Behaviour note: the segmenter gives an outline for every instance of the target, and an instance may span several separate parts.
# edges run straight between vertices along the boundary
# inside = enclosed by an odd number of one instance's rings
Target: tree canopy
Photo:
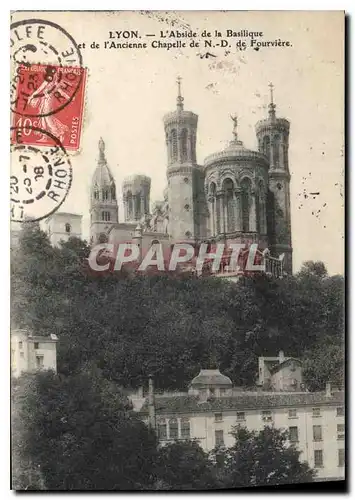
[[[229,376],[236,385],[253,386],[257,372],[257,360],[259,355],[276,355],[281,348],[286,355],[307,359],[314,354],[319,359],[326,346],[325,338],[332,338],[332,344],[341,354],[343,347],[343,305],[344,281],[342,276],[328,276],[322,263],[306,263],[297,275],[278,280],[263,276],[242,278],[237,284],[213,277],[198,278],[186,275],[183,279],[167,275],[130,277],[122,275],[93,276],[87,273],[83,261],[90,251],[86,243],[74,238],[56,249],[50,246],[47,236],[36,225],[26,224],[20,238],[19,247],[12,250],[12,322],[14,327],[28,328],[38,334],[57,333],[58,339],[58,372],[67,375],[80,372],[93,362],[102,372],[104,377],[126,387],[137,387],[145,382],[149,373],[154,374],[157,387],[163,389],[184,389],[199,369],[217,363],[223,373]],[[332,368],[326,363],[323,370],[322,381],[333,377]]]

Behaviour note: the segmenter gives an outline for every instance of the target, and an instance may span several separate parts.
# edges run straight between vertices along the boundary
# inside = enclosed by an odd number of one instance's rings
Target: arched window
[[[151,242],[151,246],[155,245],[159,245],[160,244],[159,240],[155,239],[154,238]]]
[[[216,224],[217,219],[216,208],[216,184],[212,181],[209,187],[209,191],[210,211],[210,224],[211,234],[212,236],[216,236],[217,227]]]
[[[242,196],[241,195],[242,208],[242,228],[243,232],[248,232],[249,230],[249,217],[250,209],[251,183],[250,179],[246,178],[241,182]]]
[[[258,191],[257,203],[258,225],[258,230],[261,234],[265,234],[266,232],[265,222],[266,218],[266,194],[263,182],[259,180]]]
[[[140,193],[137,193],[135,197],[135,201],[136,209],[135,217],[137,220],[141,218],[141,197]]]
[[[233,193],[234,185],[232,179],[225,179],[223,183],[224,209],[224,217],[226,218],[225,222],[226,232],[233,232],[235,227],[234,212],[234,197]]]
[[[66,223],[65,226],[65,231],[66,233],[70,233],[71,231],[71,225],[68,223]]]
[[[99,198],[99,191],[95,189],[94,194],[94,199],[98,200]]]
[[[274,136],[273,147],[274,164],[277,168],[279,166],[280,162],[280,136],[278,135]]]
[[[185,418],[182,418],[181,421],[181,438],[184,439],[190,439],[190,423],[189,419]]]
[[[133,214],[133,200],[132,193],[129,191],[128,190],[127,197],[127,212],[128,219],[131,219]]]
[[[106,234],[104,233],[100,233],[99,237],[98,239],[99,243],[104,243],[108,242],[108,238]]]
[[[172,157],[172,161],[176,161],[178,156],[178,148],[177,133],[176,129],[173,129],[171,132],[171,137]]]
[[[106,211],[102,211],[102,220],[105,221],[110,221],[110,212]]]
[[[196,139],[195,135],[192,135],[191,133],[190,140],[191,159],[194,163],[196,160]]]
[[[108,191],[107,189],[103,189],[102,194],[102,199],[105,200],[103,201],[108,200]]]
[[[162,419],[158,421],[158,436],[159,440],[166,440],[167,438],[167,426],[166,421]]]
[[[115,185],[112,185],[111,188],[111,198],[112,200],[116,200],[116,192]]]
[[[270,162],[270,138],[269,136],[265,136],[263,139],[263,152],[268,158]]]
[[[176,418],[173,418],[169,420],[169,438],[172,439],[178,439],[178,422]]]
[[[181,133],[181,158],[183,162],[188,160],[188,150],[187,146],[188,136],[187,129],[184,128]]]

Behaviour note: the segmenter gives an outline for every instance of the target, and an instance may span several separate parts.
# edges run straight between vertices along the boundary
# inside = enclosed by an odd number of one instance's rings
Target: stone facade
[[[150,209],[150,178],[143,175],[134,175],[124,180],[122,188],[124,207],[124,223],[119,223],[115,183],[104,156],[104,147],[102,139],[99,146],[100,158],[93,177],[91,199],[91,242],[126,242],[134,237],[135,228],[140,225],[144,246],[153,242],[190,242],[194,243],[223,241],[227,243],[258,243],[260,250],[269,249],[271,258],[279,258],[286,273],[292,273],[292,253],[290,199],[290,176],[288,164],[289,122],[285,119],[276,117],[272,88],[268,117],[256,123],[256,135],[258,142],[258,151],[248,150],[237,136],[237,117],[233,117],[233,138],[224,150],[209,155],[202,166],[197,163],[196,146],[198,115],[184,109],[184,99],[181,94],[180,79],[178,79],[178,92],[176,110],[165,115],[163,119],[167,152],[167,187],[164,193],[164,200],[155,202]]]
[[[69,213],[63,212],[56,212],[53,214],[44,221],[45,229],[46,232],[52,245],[57,246],[62,241],[68,241],[70,237],[82,238],[82,216],[78,214]]]
[[[35,336],[26,330],[15,330],[11,332],[11,372],[14,377],[19,377],[22,373],[40,370],[50,369],[56,372],[57,363],[56,358],[56,344],[58,340],[57,336],[54,333],[47,337],[41,336]]]

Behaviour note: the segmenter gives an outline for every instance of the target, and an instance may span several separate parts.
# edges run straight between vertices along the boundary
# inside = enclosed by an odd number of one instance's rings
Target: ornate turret
[[[285,272],[292,274],[292,252],[291,229],[290,194],[290,178],[288,156],[290,123],[287,119],[276,117],[276,106],[274,102],[274,86],[270,82],[270,102],[268,106],[268,118],[261,120],[256,124],[256,133],[260,152],[264,153],[267,157],[270,165],[269,174],[268,221],[268,229],[270,244],[270,248],[272,255],[277,256],[285,254],[284,265]]]
[[[125,222],[141,221],[142,217],[149,213],[150,205],[150,195],[151,179],[144,175],[133,175],[124,179],[122,186]]]
[[[209,218],[209,231],[208,236],[214,238],[241,238],[266,244],[267,231],[266,224],[266,200],[268,176],[268,161],[264,154],[246,148],[243,143],[238,137],[238,116],[231,116],[233,123],[233,137],[228,146],[221,151],[209,155],[205,160],[205,191],[207,195]]]
[[[181,78],[177,77],[177,91],[176,110],[165,115],[163,120],[164,124],[167,149],[168,165],[167,171],[168,185],[168,202],[170,209],[170,219],[171,235],[174,241],[178,240],[195,239],[199,231],[199,220],[196,214],[197,208],[197,198],[196,193],[199,188],[199,182],[195,172],[199,168],[196,164],[196,139],[198,116],[192,112],[184,110],[184,99],[181,92]]]
[[[91,220],[91,243],[94,243],[107,241],[107,235],[108,231],[113,224],[118,222],[118,207],[116,193],[116,188],[114,178],[107,163],[105,155],[105,143],[101,137],[98,144],[99,150],[99,154],[97,166],[93,175],[91,190],[91,206],[90,210]]]

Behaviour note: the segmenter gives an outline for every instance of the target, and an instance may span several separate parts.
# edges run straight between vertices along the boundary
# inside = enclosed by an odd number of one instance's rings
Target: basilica
[[[99,158],[92,180],[90,199],[90,244],[109,242],[127,242],[137,238],[144,249],[158,242],[167,247],[175,242],[215,242],[257,244],[262,249],[268,248],[270,255],[276,259],[282,258],[284,272],[292,274],[292,257],[290,195],[290,175],[288,161],[289,133],[290,124],[287,119],[277,117],[272,84],[270,84],[270,99],[267,116],[256,123],[255,129],[258,145],[258,151],[248,150],[238,136],[238,117],[232,116],[233,134],[228,146],[224,149],[207,156],[202,164],[198,162],[196,155],[196,140],[198,124],[198,114],[184,109],[184,99],[181,92],[181,79],[178,78],[176,109],[163,117],[167,155],[166,177],[167,181],[163,200],[150,203],[151,178],[143,175],[134,175],[126,178],[122,185],[124,212],[124,222],[119,222],[117,195],[115,181],[105,157],[105,145],[103,139],[99,140]]]

